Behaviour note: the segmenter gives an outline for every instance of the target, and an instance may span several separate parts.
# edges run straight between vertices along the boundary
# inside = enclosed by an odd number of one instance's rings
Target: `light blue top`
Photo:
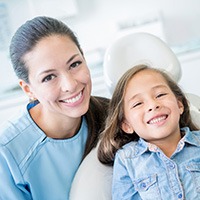
[[[30,116],[27,108],[17,119],[16,119],[7,123],[6,127],[1,127],[0,134],[0,199],[3,200],[60,200],[68,200],[70,187],[76,171],[81,162],[85,148],[88,132],[86,121],[83,117],[81,128],[78,133],[72,138],[61,140],[57,140],[47,137],[44,133],[34,122]]]
[[[185,135],[178,144],[176,150],[170,158],[166,157],[160,149],[153,145],[149,144],[142,139],[137,142],[130,142],[117,152],[114,165],[112,190],[113,192],[113,200],[177,200],[181,199],[192,200],[200,199],[200,131],[195,131],[191,132],[188,128],[183,128]]]

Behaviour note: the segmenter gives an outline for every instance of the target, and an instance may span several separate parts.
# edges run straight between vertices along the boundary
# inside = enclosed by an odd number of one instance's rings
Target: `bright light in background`
[[[21,1],[15,0],[2,0],[0,3],[0,97],[5,94],[18,90],[18,81],[16,76],[12,68],[11,62],[9,56],[9,46],[11,38],[17,28],[27,20],[36,16],[40,15],[44,15],[54,17],[60,19],[64,18],[71,17],[77,14],[77,8],[75,0],[19,0]]]
[[[26,21],[26,20],[38,15],[47,15],[61,19],[76,32],[85,54],[95,52],[100,52],[101,56],[103,56],[104,51],[113,40],[120,35],[130,32],[145,31],[155,34],[164,40],[177,52],[181,52],[200,47],[200,14],[199,10],[200,4],[200,0],[150,0],[123,0],[125,1],[117,0],[49,0],[0,0],[7,8],[0,12],[5,14],[3,18],[4,20],[8,20],[8,23],[2,23],[0,19],[0,31],[2,27],[7,32],[4,35],[5,40],[10,40],[10,38],[18,27]],[[0,95],[4,89],[9,89],[16,86],[17,82],[9,60],[8,47],[10,42],[0,42],[5,47],[6,45],[6,50],[0,50]],[[91,65],[95,65],[93,60]],[[89,64],[92,62],[88,59]],[[99,67],[100,63],[98,59]]]
[[[0,51],[6,50],[8,46],[8,44],[10,37],[9,38],[10,34],[10,28],[9,24],[10,26],[9,20],[8,11],[7,7],[5,3],[0,2]]]
[[[16,103],[23,102],[17,98],[18,93],[10,102],[8,99],[9,94],[3,91],[12,91],[17,88],[18,82],[13,70],[10,62],[8,48],[11,37],[19,26],[25,22],[26,20],[38,15],[47,15],[60,19],[68,25],[77,35],[84,52],[89,67],[91,71],[93,86],[93,94],[105,96],[105,82],[103,76],[103,57],[106,49],[111,42],[121,35],[133,32],[143,31],[152,33],[158,36],[162,39],[166,41],[169,45],[177,54],[186,54],[190,51],[199,50],[197,57],[191,57],[185,61],[185,55],[184,56],[182,68],[185,68],[181,82],[187,90],[199,95],[198,82],[198,76],[200,57],[200,14],[199,10],[200,4],[199,0],[118,0],[0,0],[0,6],[2,3],[4,7],[0,7],[0,100],[3,100],[7,103],[7,107],[11,107],[11,102]],[[0,114],[4,118],[9,113],[6,109],[5,112]],[[6,106],[0,101],[0,111]],[[189,68],[187,64],[194,60]],[[190,71],[191,67],[196,70]],[[191,79],[192,83],[188,83]],[[190,80],[188,76],[192,77]]]
[[[11,35],[11,31],[9,15],[7,5],[6,3],[0,2],[0,94],[5,91],[9,88],[13,87],[13,82],[17,81],[16,76],[15,76],[10,63],[8,53],[9,55],[8,49]]]
[[[73,0],[28,0],[31,16],[32,17],[38,16],[41,15],[50,16],[56,18],[61,19],[72,16],[76,15],[78,11],[77,9],[76,2]]]

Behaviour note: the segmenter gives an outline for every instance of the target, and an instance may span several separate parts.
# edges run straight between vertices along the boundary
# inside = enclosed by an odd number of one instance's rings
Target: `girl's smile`
[[[154,117],[147,122],[147,123],[152,125],[153,124],[160,125],[158,124],[163,124],[167,118],[169,116],[167,115],[161,115]]]
[[[173,138],[180,139],[176,136],[180,135],[179,120],[181,115],[183,111],[183,106],[181,102],[177,100],[175,96],[167,84],[164,78],[158,73],[154,71],[148,70],[144,70],[134,75],[128,83],[125,91],[124,102],[124,114],[125,118],[123,124],[122,122],[122,127],[125,132],[130,133],[134,132],[142,138],[151,143],[157,144],[161,141],[165,140],[170,142]]]

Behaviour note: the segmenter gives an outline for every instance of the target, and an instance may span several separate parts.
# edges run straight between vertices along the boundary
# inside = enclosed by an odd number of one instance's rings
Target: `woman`
[[[22,200],[33,199],[68,199],[70,187],[75,174],[82,160],[97,143],[98,135],[102,127],[106,113],[108,100],[103,98],[91,97],[91,77],[80,45],[74,33],[62,22],[52,18],[46,17],[36,17],[22,25],[16,32],[12,39],[10,47],[10,55],[14,70],[19,79],[19,85],[32,101],[27,106],[23,113],[12,121],[8,122],[6,126],[1,128],[0,137],[0,199],[18,199]]]

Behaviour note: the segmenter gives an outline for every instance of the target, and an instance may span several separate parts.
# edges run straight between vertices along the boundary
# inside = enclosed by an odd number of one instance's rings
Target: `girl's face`
[[[180,135],[179,122],[180,116],[183,112],[184,108],[182,102],[178,101],[173,93],[167,84],[164,78],[158,72],[152,71],[147,69],[139,72],[130,80],[125,91],[124,104],[125,119],[122,124],[122,128],[125,132],[130,133],[136,132],[139,136],[149,142],[156,144],[159,142],[165,141],[167,139],[177,138],[177,134]]]
[[[26,65],[29,69],[29,77],[30,83],[28,84],[21,80],[20,84],[24,91],[31,97],[39,100],[42,111],[47,115],[56,114],[63,116],[68,116],[74,118],[80,117],[81,115],[85,114],[88,109],[90,96],[91,92],[91,82],[90,73],[84,58],[78,48],[67,36],[62,36],[54,35],[41,39],[32,51],[26,54],[24,58]]]

